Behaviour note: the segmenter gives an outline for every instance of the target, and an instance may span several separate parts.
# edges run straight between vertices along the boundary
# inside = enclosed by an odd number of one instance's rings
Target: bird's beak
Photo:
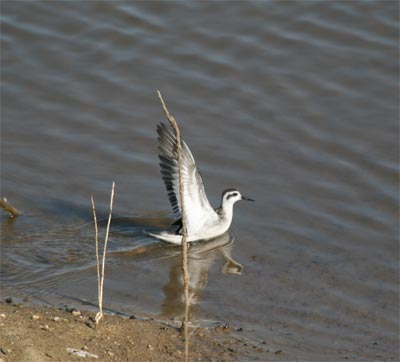
[[[256,200],[246,197],[242,196],[242,200],[250,201],[254,202]]]

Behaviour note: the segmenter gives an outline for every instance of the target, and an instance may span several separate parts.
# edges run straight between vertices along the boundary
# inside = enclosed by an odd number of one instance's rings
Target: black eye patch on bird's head
[[[238,192],[238,190],[234,188],[227,188],[229,189],[225,189],[222,194],[224,196],[229,193],[234,192]]]
[[[228,200],[232,197],[235,197],[241,194],[239,192],[237,189],[233,188],[229,188],[229,189],[224,190],[222,196],[223,199]]]
[[[237,192],[235,192],[228,194],[227,199],[227,200],[231,198],[231,197],[235,197],[239,195],[238,194]]]

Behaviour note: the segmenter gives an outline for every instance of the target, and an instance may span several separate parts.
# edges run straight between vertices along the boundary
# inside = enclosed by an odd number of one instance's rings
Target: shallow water
[[[246,334],[286,352],[282,359],[331,360],[396,360],[398,349],[398,97],[398,4],[394,2],[271,2],[229,3],[93,2],[1,2],[1,193],[25,213],[14,221],[2,214],[2,293],[49,304],[96,303],[96,277],[90,195],[94,194],[100,218],[106,218],[112,180],[117,183],[105,288],[105,307],[118,312],[176,318],[182,315],[179,248],[160,243],[147,236],[147,232],[168,225],[171,209],[158,171],[156,125],[165,119],[155,92],[160,89],[198,163],[211,203],[218,206],[222,189],[236,187],[257,202],[236,204],[233,233],[191,251],[190,268],[192,275],[193,318],[200,323],[223,321],[245,329]],[[100,226],[104,236],[105,219]]]

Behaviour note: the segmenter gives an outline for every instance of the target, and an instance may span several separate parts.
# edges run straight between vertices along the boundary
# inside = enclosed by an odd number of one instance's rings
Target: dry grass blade
[[[109,214],[106,232],[105,239],[103,247],[102,259],[101,268],[101,276],[100,273],[100,268],[98,234],[98,227],[94,201],[92,195],[92,205],[93,213],[95,228],[96,250],[97,273],[98,281],[98,293],[99,311],[96,315],[95,319],[96,325],[97,325],[103,316],[103,293],[104,287],[105,267],[105,263],[107,247],[109,237],[109,233],[111,222],[115,189],[115,182],[113,182],[112,187],[110,201]]]
[[[189,284],[188,261],[188,253],[187,232],[185,215],[184,194],[184,188],[182,179],[181,154],[181,139],[179,127],[174,117],[170,114],[162,97],[160,91],[157,91],[158,96],[162,105],[165,114],[171,125],[175,131],[177,142],[178,169],[179,179],[179,184],[180,202],[182,221],[182,268],[184,285],[185,303],[185,314],[182,326],[184,331],[185,341],[185,361],[187,362],[189,358],[189,336],[188,331],[189,309]]]
[[[98,285],[98,298],[100,298],[100,284],[101,286],[100,279],[100,268],[99,251],[98,232],[98,226],[96,212],[95,205],[93,197],[93,195],[91,195],[91,199],[93,214],[95,230],[95,237],[96,249],[95,247],[96,255],[97,277]],[[100,299],[99,301],[99,307],[100,305]]]

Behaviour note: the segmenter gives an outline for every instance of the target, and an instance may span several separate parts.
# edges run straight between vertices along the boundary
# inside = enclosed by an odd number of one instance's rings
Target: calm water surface
[[[242,329],[245,336],[286,352],[280,359],[379,361],[398,360],[398,117],[398,65],[399,7],[396,1],[374,2],[361,1],[212,3],[132,2],[43,2],[1,1],[1,193],[25,212],[23,216],[11,221],[2,213],[2,294],[54,305],[96,303],[96,276],[94,260],[94,235],[89,195],[94,194],[100,218],[106,218],[112,180],[117,184],[105,288],[105,304],[110,311],[178,319],[182,312],[179,248],[160,243],[147,236],[148,232],[167,225],[172,215],[159,173],[155,127],[164,117],[155,92],[160,88],[198,162],[211,203],[218,207],[222,189],[235,186],[257,202],[237,204],[232,233],[192,249],[189,262],[195,323],[226,322]],[[262,360],[274,359],[275,354],[260,354]]]

